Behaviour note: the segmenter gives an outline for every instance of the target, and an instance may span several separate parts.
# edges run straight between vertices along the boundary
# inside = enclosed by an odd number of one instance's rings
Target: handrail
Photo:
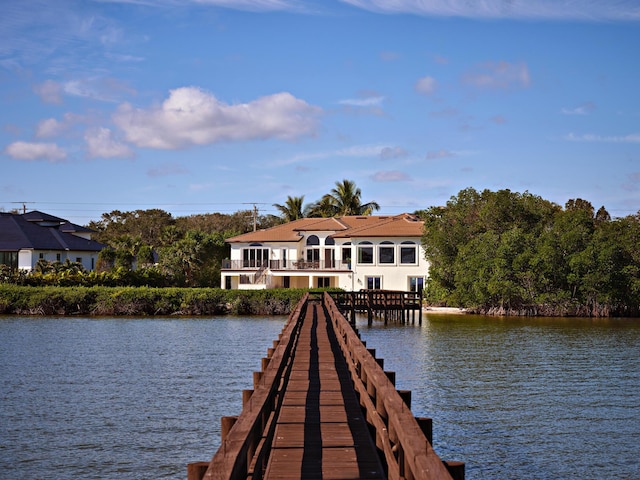
[[[367,420],[375,431],[376,446],[383,452],[388,468],[388,478],[392,480],[406,478],[452,479],[451,475],[442,461],[434,451],[415,418],[396,389],[374,357],[367,349],[351,326],[340,312],[331,296],[326,292],[323,301],[334,327],[337,337],[350,371],[354,385],[360,397],[361,406],[366,409]]]
[[[293,352],[300,325],[304,317],[308,296],[308,292],[303,297],[288,318],[275,348],[250,399],[245,404],[241,415],[223,440],[222,444],[210,462],[205,474],[202,478],[209,480],[235,480],[246,479],[251,469],[262,470],[261,462],[266,460],[271,443],[271,438],[264,439],[265,434],[273,436],[274,426],[272,420],[280,407],[281,398],[278,394],[283,386],[281,379],[286,376],[293,360]]]

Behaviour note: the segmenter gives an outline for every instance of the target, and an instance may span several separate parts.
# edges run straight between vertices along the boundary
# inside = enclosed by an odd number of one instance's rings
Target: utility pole
[[[257,216],[258,210],[256,205],[254,203],[253,208],[253,231],[255,232],[257,229]]]

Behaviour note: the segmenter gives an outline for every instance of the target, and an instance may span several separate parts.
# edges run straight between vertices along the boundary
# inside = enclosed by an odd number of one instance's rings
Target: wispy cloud
[[[407,157],[409,153],[406,149],[398,146],[393,147],[385,147],[381,149],[379,155],[382,160],[388,160]]]
[[[527,66],[524,62],[516,63],[512,63],[504,61],[498,62],[487,62],[479,64],[463,75],[463,83],[482,89],[497,89],[520,88],[525,88],[529,86],[531,82],[530,74]]]
[[[390,62],[398,60],[401,56],[399,53],[392,51],[385,50],[385,51],[380,52],[379,56],[381,60],[385,61],[386,62]]]
[[[189,173],[189,170],[178,164],[165,164],[148,170],[147,175],[151,177],[156,177],[171,176],[185,174]]]
[[[587,115],[591,113],[595,110],[596,106],[593,102],[586,102],[582,104],[572,108],[563,108],[561,111],[562,114],[569,115]]]
[[[570,133],[564,136],[564,139],[569,141],[584,142],[597,142],[620,143],[640,143],[640,133],[635,133],[624,135],[613,135],[587,134],[578,134]]]
[[[426,157],[427,160],[434,160],[438,159],[449,158],[457,156],[457,154],[456,153],[449,150],[443,149],[440,150],[432,151],[427,152]]]
[[[339,104],[348,106],[365,107],[379,106],[384,102],[385,97],[381,96],[367,96],[369,97],[346,99],[338,101]]]
[[[229,104],[222,102],[211,94],[195,87],[183,87],[171,91],[168,98],[159,106],[153,106],[146,109],[136,108],[127,103],[121,105],[113,116],[114,123],[124,132],[126,140],[140,147],[163,149],[176,149],[199,145],[205,145],[225,141],[241,141],[265,139],[280,139],[291,140],[315,133],[318,115],[322,112],[320,108],[311,105],[286,92],[262,97],[248,103],[240,104]]]
[[[437,81],[433,78],[429,76],[425,76],[417,80],[413,88],[419,93],[426,95],[430,95],[434,93],[437,87]]]
[[[385,149],[393,149],[398,148],[385,145],[356,145],[350,147],[336,150],[299,154],[292,157],[275,161],[268,164],[269,167],[278,167],[324,159],[333,158],[371,158],[380,157]]]
[[[52,80],[46,80],[46,81],[33,87],[33,91],[38,95],[39,95],[43,102],[51,104],[62,104],[62,87],[59,83]]]
[[[371,177],[372,180],[376,182],[388,182],[407,181],[411,179],[406,173],[396,170],[391,171],[382,171],[374,173]]]
[[[528,2],[524,1],[502,0],[486,0],[479,2],[472,2],[463,0],[340,0],[343,2],[359,8],[379,13],[394,14],[412,14],[425,16],[479,18],[490,19],[528,19],[551,20],[630,21],[640,21],[640,8],[636,0],[586,0],[579,2],[572,0],[540,0]]]

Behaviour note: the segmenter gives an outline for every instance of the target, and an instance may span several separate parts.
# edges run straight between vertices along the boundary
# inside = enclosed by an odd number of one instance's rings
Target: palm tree
[[[273,204],[280,212],[285,221],[288,222],[304,218],[303,207],[304,195],[299,197],[294,197],[288,196],[286,201],[284,205],[278,204]]]
[[[378,203],[373,201],[363,204],[361,201],[361,189],[356,187],[355,182],[346,179],[341,182],[336,182],[336,186],[332,189],[330,193],[325,195],[319,203],[325,203],[331,205],[332,215],[328,216],[366,215],[371,215],[373,211],[381,209]]]
[[[324,195],[319,201],[313,204],[308,206],[305,211],[307,217],[311,217],[315,218],[320,217],[326,218],[335,216],[335,208],[332,202],[330,197],[328,195]]]

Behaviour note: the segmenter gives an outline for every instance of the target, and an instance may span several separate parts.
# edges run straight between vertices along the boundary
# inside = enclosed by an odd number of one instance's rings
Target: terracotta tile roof
[[[322,231],[335,232],[330,236],[334,238],[385,237],[418,237],[422,236],[423,222],[413,215],[406,214],[391,216],[348,216],[333,218],[305,218],[267,229],[248,233],[227,239],[227,243],[297,242],[302,240],[302,232],[315,232]]]
[[[381,216],[375,217],[342,217],[342,220],[349,224],[349,230],[342,232],[338,232],[332,235],[333,238],[344,238],[381,237],[418,237],[422,236],[424,222],[414,215],[406,214],[385,217]]]

